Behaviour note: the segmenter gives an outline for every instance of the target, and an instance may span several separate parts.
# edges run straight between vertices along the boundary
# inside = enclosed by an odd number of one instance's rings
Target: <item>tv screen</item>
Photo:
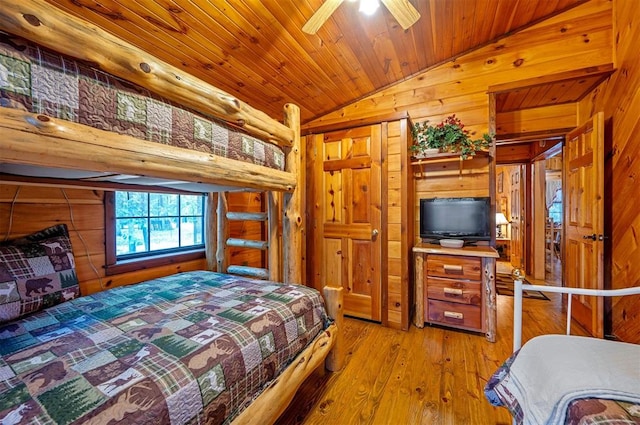
[[[491,202],[489,197],[469,197],[465,198],[429,198],[420,200],[420,237],[424,239],[442,239],[449,238],[469,241],[490,240],[490,216]]]

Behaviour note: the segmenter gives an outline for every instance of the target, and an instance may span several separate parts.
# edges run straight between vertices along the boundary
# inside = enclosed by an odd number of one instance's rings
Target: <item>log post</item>
[[[302,168],[303,147],[300,142],[300,108],[296,105],[290,103],[284,106],[285,116],[285,124],[295,132],[291,149],[287,149],[286,166],[286,171],[296,176],[296,187],[292,193],[285,193],[284,198],[283,231],[284,248],[283,253],[283,278],[285,283],[303,283],[302,261],[303,257],[303,241],[302,234],[305,223],[301,208],[304,204],[304,174]]]
[[[205,242],[205,252],[207,263],[207,269],[210,271],[217,270],[216,252],[218,244],[217,240],[218,222],[217,210],[218,198],[218,193],[214,192],[210,192],[207,196],[206,201],[206,209]]]
[[[35,114],[16,109],[0,107],[0,151],[2,155],[2,162],[51,167],[53,163],[58,168],[95,171],[182,181],[186,181],[255,189],[285,191],[292,190],[298,178],[283,171],[241,161],[174,146],[139,139],[40,114]]]
[[[333,372],[342,369],[345,360],[346,352],[346,347],[344,341],[344,327],[343,304],[343,287],[333,287],[325,286],[323,290],[324,294],[325,302],[329,316],[335,321],[337,328],[336,342],[331,351],[328,355],[325,361],[325,365],[326,369]]]
[[[226,192],[220,192],[218,196],[217,214],[218,218],[217,239],[217,250],[216,254],[217,266],[217,271],[220,273],[226,273],[228,265],[228,257],[226,254],[226,244],[229,234],[228,221],[226,217],[227,209],[228,209],[226,196]]]
[[[269,246],[268,251],[268,258],[269,280],[278,282],[282,281],[281,266],[281,260],[282,258],[280,232],[279,231],[281,198],[279,193],[269,191],[267,194],[268,207],[267,205],[268,219],[268,242]]]

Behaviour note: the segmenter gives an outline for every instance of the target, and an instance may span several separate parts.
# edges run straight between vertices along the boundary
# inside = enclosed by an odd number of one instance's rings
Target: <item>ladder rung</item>
[[[268,250],[268,242],[264,241],[230,238],[226,240],[226,245],[232,247],[251,248],[263,250]]]
[[[266,213],[258,212],[227,212],[226,216],[228,220],[241,221],[258,221],[267,222],[268,218]]]
[[[267,269],[242,266],[234,265],[230,265],[227,269],[227,273],[258,278],[265,279],[269,279],[269,272]]]

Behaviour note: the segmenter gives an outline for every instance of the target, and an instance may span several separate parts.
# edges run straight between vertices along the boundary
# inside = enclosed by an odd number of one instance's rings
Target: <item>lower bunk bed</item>
[[[526,290],[598,296],[613,296],[640,295],[640,287],[636,287],[614,290],[597,290],[524,284],[517,278],[514,287],[514,353],[492,375],[484,389],[487,398],[491,404],[508,408],[515,424],[562,424],[581,425],[640,424],[640,345],[596,338],[570,335],[571,307],[567,308],[567,335],[543,335],[532,338],[521,347],[522,291]]]
[[[73,271],[73,256],[63,237],[55,239],[49,237],[31,243],[26,251],[14,252],[15,246],[0,249],[1,300],[15,314],[14,301],[27,295],[28,314],[0,325],[0,424],[142,423],[171,424],[273,423],[284,410],[305,378],[323,364],[339,337],[336,321],[340,321],[340,289],[326,289],[327,307],[335,309],[329,317],[322,295],[314,289],[294,284],[282,284],[205,271],[185,272],[77,298],[77,280]],[[61,271],[37,276],[20,276],[20,266],[44,268],[44,256],[53,264],[63,264]]]

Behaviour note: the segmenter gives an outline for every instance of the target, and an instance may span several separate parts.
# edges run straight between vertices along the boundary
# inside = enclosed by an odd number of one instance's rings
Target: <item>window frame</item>
[[[139,270],[186,262],[205,258],[205,247],[182,250],[178,252],[164,252],[156,253],[150,252],[148,255],[125,259],[118,260],[116,252],[116,239],[115,235],[116,227],[116,208],[115,204],[116,196],[116,191],[107,191],[105,194],[105,268],[105,275],[109,276]],[[179,191],[164,190],[145,190],[139,192],[152,193],[188,195],[196,195],[196,193]],[[201,194],[204,196],[203,207],[206,207],[206,194]],[[203,219],[206,224],[206,210],[203,215]],[[206,239],[206,230],[202,236]],[[117,191],[129,191],[125,189]]]

